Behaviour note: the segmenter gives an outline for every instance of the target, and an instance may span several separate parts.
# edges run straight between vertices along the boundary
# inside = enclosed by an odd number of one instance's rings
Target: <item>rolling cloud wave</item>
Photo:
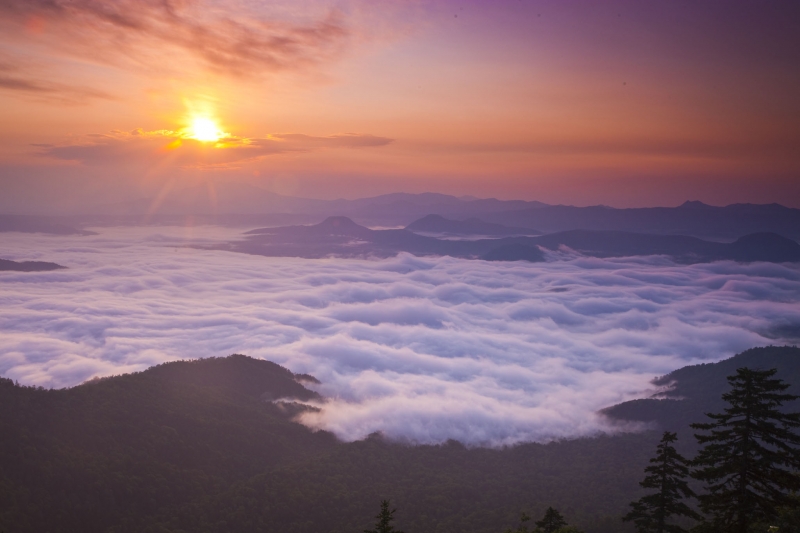
[[[231,229],[115,228],[88,237],[57,237],[4,234],[3,259],[56,261],[70,269],[43,273],[0,272],[0,374],[24,383],[55,387],[76,385],[89,378],[139,370],[164,361],[242,353],[275,361],[297,372],[313,374],[323,382],[316,389],[330,399],[318,414],[306,414],[304,424],[333,431],[342,439],[359,439],[375,431],[409,442],[439,442],[451,438],[480,446],[585,435],[614,430],[594,414],[598,409],[628,399],[648,388],[650,379],[687,364],[722,359],[749,347],[795,341],[775,335],[800,323],[800,267],[726,262],[681,266],[659,257],[601,260],[562,253],[548,263],[499,263],[403,255],[382,261],[270,258],[185,247],[234,237]]]

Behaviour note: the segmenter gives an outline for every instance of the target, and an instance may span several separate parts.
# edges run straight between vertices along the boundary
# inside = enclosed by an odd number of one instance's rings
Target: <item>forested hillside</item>
[[[638,482],[661,434],[657,431],[492,449],[468,449],[454,441],[438,446],[414,446],[387,442],[377,434],[355,443],[340,443],[329,433],[312,431],[290,420],[302,405],[290,403],[318,397],[300,384],[311,376],[298,376],[275,364],[238,355],[223,358],[164,364],[141,373],[96,380],[71,389],[53,390],[18,386],[6,379],[0,385],[0,531],[11,532],[107,531],[112,532],[358,532],[370,526],[381,499],[389,497],[398,509],[396,526],[406,532],[499,532],[516,525],[521,510],[540,516],[548,506],[557,507],[571,523],[590,533],[632,531],[631,526],[620,521],[630,501],[642,495]],[[661,379],[659,383],[675,382],[672,394],[686,400],[651,400],[655,402],[690,402],[692,416],[711,408],[731,369],[746,363],[779,368],[779,377],[796,384],[800,348],[754,349],[722,363],[684,368]],[[628,409],[625,405],[607,411],[618,415]]]
[[[626,402],[604,410],[605,414],[617,419],[651,422],[659,429],[682,432],[688,432],[688,425],[694,422],[705,422],[704,412],[719,412],[726,406],[721,396],[730,388],[725,376],[731,375],[739,368],[766,369],[777,368],[779,377],[790,385],[788,393],[800,395],[800,348],[787,346],[783,347],[773,346],[748,350],[726,360],[715,363],[695,365],[682,368],[654,380],[654,385],[664,389],[653,397]],[[786,405],[787,409],[800,411],[800,405]]]
[[[98,380],[67,390],[47,390],[14,386],[8,379],[0,381],[0,525],[7,531],[103,531],[122,522],[144,524],[182,504],[224,491],[230,484],[278,466],[316,456],[336,446],[332,434],[312,432],[290,421],[285,410],[260,398],[264,393],[307,400],[316,395],[295,382],[291,373],[275,364],[234,355],[228,358],[165,364],[141,373]]]

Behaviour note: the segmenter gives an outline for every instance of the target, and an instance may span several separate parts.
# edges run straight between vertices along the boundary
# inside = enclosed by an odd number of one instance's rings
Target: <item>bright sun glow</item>
[[[209,142],[215,142],[225,135],[224,134],[212,119],[205,117],[198,117],[193,119],[190,127],[189,127],[187,132],[189,137],[200,141]]]

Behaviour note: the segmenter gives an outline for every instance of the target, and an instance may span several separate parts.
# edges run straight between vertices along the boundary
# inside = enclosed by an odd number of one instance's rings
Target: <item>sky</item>
[[[393,192],[434,192],[579,205],[605,204],[618,207],[674,205],[693,199],[720,206],[737,202],[800,204],[800,4],[792,1],[603,1],[301,0],[264,2],[252,0],[0,0],[0,191],[9,203],[41,208],[68,194],[89,204],[152,196],[171,178],[183,184],[245,182],[282,194],[319,198],[354,198]]]
[[[687,365],[721,360],[755,346],[796,344],[800,323],[800,266],[793,264],[719,262],[681,266],[662,256],[597,259],[566,251],[548,253],[548,262],[495,262],[402,254],[383,260],[273,258],[201,248],[210,244],[242,238],[239,231],[227,228],[127,227],[98,229],[99,234],[82,236],[8,234],[3,237],[4,258],[54,261],[69,268],[50,272],[0,272],[0,375],[32,386],[71,387],[91,378],[139,371],[166,361],[242,353],[276,362],[295,372],[312,374],[323,383],[315,388],[329,401],[301,421],[311,427],[327,429],[349,442],[379,430],[394,440],[416,443],[439,443],[453,438],[469,445],[496,446],[637,429],[609,425],[596,410],[655,392],[650,380]]]

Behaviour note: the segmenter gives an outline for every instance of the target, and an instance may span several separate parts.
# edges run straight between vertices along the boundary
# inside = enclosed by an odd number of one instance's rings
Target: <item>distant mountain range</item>
[[[548,206],[534,209],[510,210],[485,215],[480,218],[487,221],[512,226],[536,228],[546,233],[578,229],[590,229],[600,231],[635,231],[639,233],[686,235],[700,236],[716,239],[733,239],[751,233],[772,232],[794,240],[800,239],[800,209],[787,208],[777,204],[760,205],[752,204],[736,204],[723,207],[710,206],[699,202],[688,201],[678,207],[672,208],[665,207],[616,209],[603,206],[583,207],[561,206]]]
[[[252,185],[236,182],[168,190],[155,197],[95,206],[73,215],[53,217],[0,215],[0,231],[35,231],[57,234],[75,233],[88,226],[156,224],[187,225],[210,224],[251,227],[317,223],[330,216],[343,216],[369,227],[405,227],[416,232],[455,236],[466,235],[501,236],[553,233],[574,230],[619,231],[667,235],[688,235],[714,240],[733,240],[747,234],[769,232],[800,241],[800,210],[777,205],[736,204],[723,207],[717,207],[690,200],[677,207],[662,207],[619,209],[603,206],[580,207],[544,204],[536,201],[481,199],[433,193],[395,193],[360,199],[319,200],[281,195]]]
[[[87,214],[118,217],[165,216],[182,216],[186,215],[215,216],[225,219],[229,215],[300,215],[314,217],[318,221],[329,216],[346,216],[355,218],[365,224],[391,226],[404,225],[427,214],[434,213],[457,218],[513,210],[521,210],[546,206],[542,203],[532,201],[462,198],[436,193],[411,194],[405,193],[395,193],[360,199],[319,200],[281,195],[244,183],[230,183],[223,186],[202,185],[185,189],[167,191],[161,196],[99,206],[87,210]]]
[[[502,236],[525,235],[539,235],[543,232],[529,228],[522,228],[512,227],[486,222],[477,218],[472,218],[464,220],[456,220],[448,219],[440,215],[428,215],[411,223],[405,229],[417,233],[435,236]]]
[[[431,214],[457,221],[479,218],[475,228],[491,229],[486,223],[500,224],[517,232],[550,233],[578,229],[701,236],[714,239],[734,239],[747,234],[759,232],[773,232],[795,240],[800,239],[800,210],[777,205],[736,204],[725,207],[717,207],[690,200],[678,207],[616,209],[604,206],[578,207],[546,204],[534,201],[463,198],[435,193],[410,194],[396,193],[352,200],[321,200],[285,196],[243,183],[230,183],[223,186],[200,186],[166,192],[163,196],[97,207],[91,213],[118,216],[139,216],[214,215],[223,221],[230,215],[289,215],[310,217],[300,223],[317,222],[329,216],[346,216],[368,226],[405,226],[418,219]],[[434,227],[436,220],[430,220],[420,224]],[[489,236],[508,229],[496,228]],[[457,235],[466,230],[456,227]]]
[[[350,257],[388,257],[404,251],[417,255],[444,255],[474,259],[544,261],[545,257],[540,248],[556,250],[564,246],[586,255],[601,257],[616,257],[650,255],[667,255],[684,264],[719,260],[786,262],[800,261],[800,244],[773,233],[760,233],[744,236],[731,243],[712,242],[689,236],[643,234],[631,232],[575,230],[534,237],[520,236],[490,239],[458,240],[441,239],[415,233],[410,228],[450,227],[458,231],[464,225],[443,219],[427,217],[410,225],[406,229],[375,230],[359,225],[345,217],[331,217],[316,225],[263,228],[249,231],[245,240],[233,242],[216,248],[259,255],[316,258],[329,256]],[[486,226],[472,220],[467,226],[497,231],[497,225]]]

